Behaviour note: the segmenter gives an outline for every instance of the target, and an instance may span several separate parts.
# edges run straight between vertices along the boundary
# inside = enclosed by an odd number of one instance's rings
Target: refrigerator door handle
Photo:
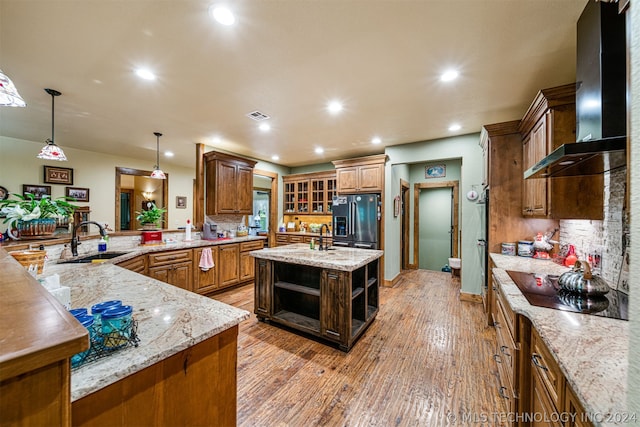
[[[355,222],[356,222],[357,203],[355,202],[351,202],[350,205],[350,226],[349,235],[351,235],[355,234],[356,226]]]

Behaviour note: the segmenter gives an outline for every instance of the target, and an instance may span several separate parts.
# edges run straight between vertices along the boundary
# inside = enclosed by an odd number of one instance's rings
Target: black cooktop
[[[528,273],[513,271],[506,271],[513,280],[531,305],[561,310],[595,315],[605,317],[628,320],[628,294],[611,289],[605,296],[587,296],[562,290],[557,290],[554,284],[553,276],[545,274]]]

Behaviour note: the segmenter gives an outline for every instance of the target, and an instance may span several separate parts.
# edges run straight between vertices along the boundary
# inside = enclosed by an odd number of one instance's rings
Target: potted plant
[[[159,227],[158,224],[164,222],[163,216],[166,211],[167,213],[167,208],[158,208],[154,203],[150,203],[149,209],[135,212],[137,214],[136,218],[140,223],[144,229],[156,229]]]
[[[15,239],[22,237],[43,236],[50,235],[54,233],[56,227],[57,219],[71,217],[78,206],[68,203],[76,199],[68,197],[60,197],[56,199],[52,199],[50,195],[43,195],[40,199],[36,199],[34,194],[28,193],[22,195],[11,192],[12,199],[8,199],[0,201],[0,213],[6,216],[4,223],[9,223],[8,230],[9,236]],[[13,228],[17,229],[17,235],[13,235]]]

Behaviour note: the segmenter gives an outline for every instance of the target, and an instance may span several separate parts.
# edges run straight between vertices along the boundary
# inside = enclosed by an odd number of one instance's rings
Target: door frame
[[[401,215],[401,231],[400,240],[401,266],[401,270],[414,269],[417,267],[409,261],[409,249],[410,241],[409,239],[410,235],[409,231],[410,217],[410,210],[408,205],[409,199],[410,183],[400,178],[400,205],[402,210]]]
[[[458,245],[459,237],[459,227],[458,223],[459,207],[459,181],[439,181],[441,182],[429,183],[418,183],[414,184],[414,209],[413,242],[414,263],[417,269],[419,265],[419,198],[421,189],[452,188],[453,199],[452,216],[452,224],[453,243],[452,247],[453,257],[457,258],[459,251]]]
[[[274,245],[275,243],[275,231],[277,228],[278,202],[278,180],[279,176],[278,173],[268,171],[264,170],[254,169],[252,174],[271,178],[271,183],[269,207],[269,228],[267,246]]]

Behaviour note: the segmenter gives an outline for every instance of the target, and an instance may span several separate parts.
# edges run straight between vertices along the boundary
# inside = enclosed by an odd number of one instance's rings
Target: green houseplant
[[[60,197],[56,199],[52,199],[50,195],[43,195],[40,199],[36,199],[34,194],[26,193],[23,195],[11,193],[12,199],[8,199],[0,201],[0,213],[6,217],[4,223],[9,223],[8,231],[10,236],[15,239],[22,237],[41,236],[49,235],[54,233],[56,226],[56,220],[59,218],[67,218],[73,215],[78,206],[68,203],[76,199],[68,197]],[[13,228],[17,229],[18,235],[13,234]]]
[[[140,223],[144,229],[155,229],[159,227],[159,223],[164,222],[163,215],[167,212],[167,208],[158,208],[154,203],[150,203],[149,209],[140,211],[136,211],[136,220],[140,222]]]

